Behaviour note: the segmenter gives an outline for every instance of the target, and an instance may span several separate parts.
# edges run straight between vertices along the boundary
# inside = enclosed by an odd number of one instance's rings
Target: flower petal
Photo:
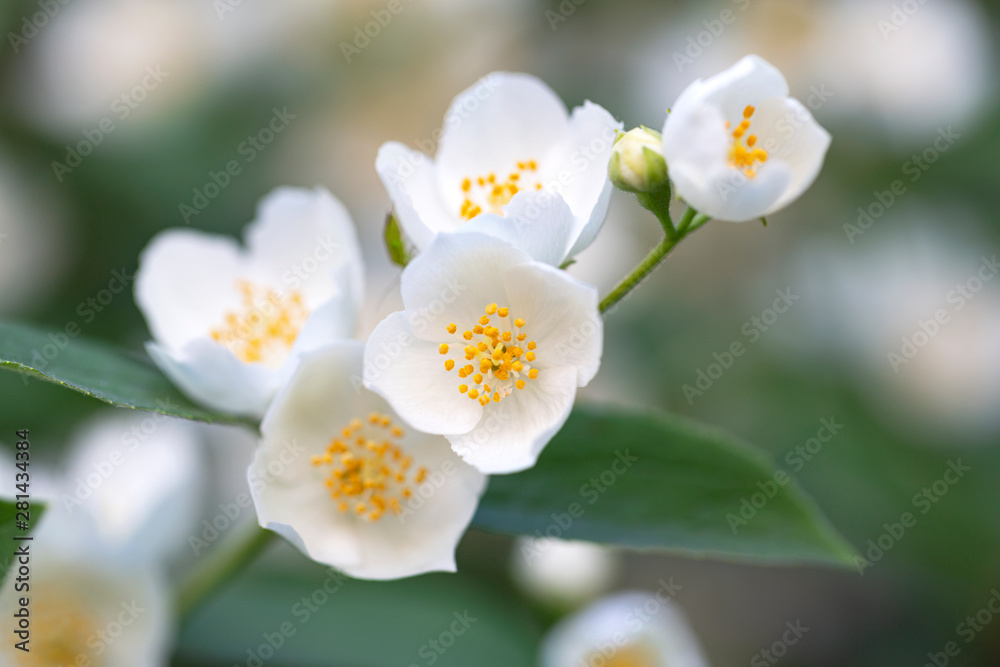
[[[532,467],[545,446],[566,422],[573,406],[577,383],[577,371],[574,367],[546,368],[536,379],[528,382],[523,390],[515,391],[509,396],[485,410],[482,421],[470,432],[457,435],[446,435],[454,450],[462,459],[482,472],[489,474],[502,474],[518,472]]]
[[[363,296],[363,261],[355,227],[345,206],[324,188],[311,189],[278,187],[258,203],[256,219],[248,225],[244,233],[256,279],[269,287],[298,289],[303,292],[311,309],[328,300],[340,288],[351,298],[356,308],[360,306]],[[331,273],[345,282],[338,283],[331,279]]]
[[[637,649],[650,656],[654,663],[674,667],[709,667],[697,639],[690,628],[683,614],[666,595],[670,592],[661,590],[657,592],[626,591],[603,599],[581,611],[564,619],[550,631],[542,646],[541,667],[575,667],[582,664],[589,664],[599,655],[606,660],[612,656],[606,655],[609,646],[617,650],[628,648]]]
[[[553,367],[575,367],[578,373],[577,386],[585,386],[598,373],[603,347],[603,321],[600,315],[596,288],[576,280],[564,272],[539,264],[515,266],[506,272],[504,280],[509,296],[511,312],[526,321],[524,330],[538,345],[538,367],[544,372]]]
[[[531,257],[527,253],[482,233],[440,234],[432,244],[404,269],[401,281],[402,298],[415,335],[427,341],[444,342],[443,335],[448,324],[455,323],[461,326],[470,326],[483,315],[485,307],[491,303],[503,303],[506,297],[501,278],[508,269],[516,265],[531,262]]]
[[[496,72],[487,76],[455,98],[445,117],[445,128],[436,157],[439,187],[447,210],[460,211],[463,195],[460,184],[466,178],[513,169],[518,162],[534,159],[538,162],[540,175],[552,177],[545,171],[559,164],[562,149],[571,142],[568,113],[564,104],[550,88],[534,76],[516,73]]]
[[[407,313],[401,311],[391,314],[376,327],[365,346],[364,363],[364,386],[382,396],[403,419],[414,427],[427,433],[462,433],[470,430],[480,421],[483,410],[479,403],[458,392],[459,381],[457,375],[446,371],[436,343],[420,339],[415,336]]]
[[[223,314],[239,307],[239,296],[235,289],[236,280],[245,274],[247,264],[236,241],[230,238],[188,230],[166,230],[157,235],[141,253],[135,284],[135,299],[155,339],[169,348],[178,350],[190,341],[207,336],[211,329],[221,323]]]
[[[573,257],[591,244],[602,226],[607,214],[612,188],[607,172],[616,136],[616,131],[624,126],[600,105],[587,101],[583,105],[574,109],[570,119],[572,153],[567,159],[567,163],[572,170],[572,176],[561,192],[577,219],[576,238],[567,256]]]
[[[394,212],[405,235],[418,249],[426,248],[438,232],[454,230],[461,223],[456,206],[452,212],[444,207],[433,160],[419,151],[414,151],[397,142],[388,142],[380,147],[376,160],[376,170],[386,189],[392,202]]]
[[[569,247],[575,236],[573,213],[562,197],[546,192],[524,192],[516,194],[504,210],[504,215],[481,214],[458,229],[459,233],[480,233],[500,239],[530,255],[534,260],[555,266],[561,265],[567,259]]]
[[[146,349],[153,361],[184,394],[194,401],[220,411],[240,415],[261,416],[280,384],[280,377],[277,371],[255,364],[245,364],[237,359],[229,350],[207,339],[201,339],[188,343],[178,353],[155,342],[147,342]]]

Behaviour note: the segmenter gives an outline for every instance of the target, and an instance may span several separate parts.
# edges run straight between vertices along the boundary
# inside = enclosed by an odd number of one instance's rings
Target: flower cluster
[[[280,188],[264,199],[241,247],[234,240],[187,230],[162,232],[142,254],[135,295],[155,339],[147,345],[151,357],[189,398],[219,411],[262,418],[260,444],[250,470],[254,500],[261,525],[280,534],[310,557],[359,578],[388,579],[455,568],[454,553],[491,475],[529,469],[569,417],[577,392],[598,373],[603,347],[603,323],[597,289],[571,276],[564,267],[593,242],[604,221],[613,186],[644,196],[674,192],[705,216],[737,221],[769,215],[802,193],[818,172],[830,138],[789,95],[783,77],[757,57],[749,57],[711,80],[695,82],[679,99],[660,134],[644,128],[627,133],[608,111],[590,101],[570,111],[545,84],[526,74],[494,73],[457,97],[448,111],[435,157],[386,142],[374,162],[402,231],[417,254],[400,276],[403,310],[387,315],[364,342],[353,339],[363,298],[363,262],[354,226],[345,207],[328,191]],[[793,113],[796,126],[788,133],[781,120]]]

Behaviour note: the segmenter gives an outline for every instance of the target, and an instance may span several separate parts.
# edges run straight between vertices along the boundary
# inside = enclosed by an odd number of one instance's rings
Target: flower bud
[[[638,193],[651,193],[659,190],[667,185],[668,170],[662,151],[662,136],[657,132],[645,127],[639,127],[619,136],[614,146],[609,166],[609,175],[613,184],[618,188],[626,191]]]

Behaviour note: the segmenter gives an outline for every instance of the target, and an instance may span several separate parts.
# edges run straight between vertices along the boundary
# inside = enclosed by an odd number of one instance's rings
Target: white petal
[[[585,386],[597,374],[603,349],[603,321],[600,315],[596,288],[576,280],[564,272],[539,264],[515,266],[506,273],[504,281],[509,295],[511,314],[525,320],[524,332],[538,344],[536,365],[545,372],[552,367],[573,367],[577,369],[577,386]]]
[[[518,472],[532,467],[545,446],[562,427],[567,419],[573,406],[577,383],[577,370],[571,367],[545,369],[535,380],[528,381],[523,391],[518,389],[498,403],[491,404],[484,412],[482,421],[470,432],[458,435],[446,435],[455,451],[468,463],[486,474],[502,474]]]
[[[349,295],[356,307],[360,306],[363,296],[363,261],[355,227],[347,210],[341,202],[323,188],[312,190],[279,186],[258,203],[256,219],[248,225],[244,233],[256,278],[270,288],[302,290],[309,308],[317,307],[339,291]],[[344,280],[343,284],[335,282],[331,275]]]
[[[641,647],[655,664],[673,667],[709,667],[697,640],[682,614],[669,599],[668,592],[660,590],[656,593],[636,592],[624,592],[604,599],[578,613],[563,620],[550,631],[543,644],[541,654],[541,667],[576,667],[582,664],[596,664],[599,655],[607,662],[615,654],[611,651]]]
[[[775,210],[779,201],[788,188],[793,176],[791,168],[783,162],[776,160],[764,164],[758,168],[755,179],[746,178],[740,171],[728,167],[714,172],[711,177],[708,194],[714,198],[705,202],[704,208],[694,207],[699,211],[720,220],[735,222],[758,220],[769,211]],[[689,199],[688,204],[695,205]]]
[[[390,197],[396,217],[404,234],[419,249],[426,248],[438,232],[452,231],[461,224],[458,206],[452,210],[446,209],[442,201],[433,160],[422,153],[411,150],[399,143],[389,142],[380,147],[376,160],[376,170]]]
[[[485,307],[493,302],[503,305],[506,298],[502,277],[509,268],[532,261],[528,254],[496,239],[482,234],[440,234],[431,245],[404,269],[401,281],[402,299],[415,334],[426,341],[446,342],[445,327],[452,322],[467,329],[484,314]]]
[[[344,341],[307,356],[287,387],[280,392],[262,424],[263,440],[250,470],[250,481],[261,524],[280,532],[315,560],[337,567],[351,576],[374,579],[392,579],[430,571],[454,569],[454,549],[471,520],[486,481],[484,477],[456,459],[443,438],[406,430],[399,445],[414,460],[413,471],[422,466],[429,468],[427,500],[419,507],[398,517],[387,512],[380,520],[371,522],[337,510],[321,475],[310,463],[312,455],[322,454],[333,437],[354,418],[364,419],[372,411],[393,416],[383,399],[356,386],[362,370],[362,344]]]
[[[822,168],[826,153],[831,142],[831,135],[815,121],[807,108],[797,100],[793,99],[763,102],[758,113],[764,122],[777,116],[773,121],[776,125],[784,121],[790,130],[780,150],[774,152],[771,159],[788,165],[791,171],[791,179],[787,184],[781,197],[764,214],[768,215],[786,206],[797,198],[812,185]]]
[[[573,213],[562,197],[546,192],[523,192],[517,194],[504,209],[504,215],[481,214],[458,229],[459,233],[480,233],[500,239],[525,252],[537,261],[559,267],[567,258],[569,248],[575,237]]]
[[[574,109],[570,120],[572,152],[568,160],[568,168],[573,176],[560,191],[577,220],[576,238],[569,253],[571,258],[589,246],[597,235],[606,217],[612,188],[607,172],[617,130],[624,126],[600,105],[588,101]]]
[[[170,348],[178,350],[190,341],[207,336],[212,329],[221,324],[224,313],[240,306],[235,286],[237,279],[246,273],[246,262],[236,241],[230,238],[188,230],[167,230],[157,235],[141,253],[135,284],[135,299],[147,322],[154,339]]]
[[[436,157],[439,187],[448,210],[460,211],[463,196],[461,185],[463,180],[494,172],[503,173],[513,169],[519,161],[537,160],[541,175],[559,164],[564,147],[572,142],[568,114],[564,104],[552,90],[536,77],[524,74],[497,72],[489,75],[456,97],[445,118],[445,128]]]
[[[297,357],[303,354],[317,349],[336,340],[350,339],[355,331],[357,311],[348,296],[338,293],[313,311],[301,328],[292,347],[286,364],[294,367],[297,363]]]
[[[196,514],[204,468],[200,438],[196,427],[188,422],[153,413],[116,413],[96,419],[74,438],[61,499],[67,510],[67,530],[78,524],[81,512],[93,518],[84,529],[107,544],[107,548],[138,560],[153,562],[182,548]]]
[[[742,118],[743,111],[747,105],[756,106],[766,99],[787,97],[789,93],[787,81],[777,68],[758,56],[750,55],[743,58],[727,70],[707,79],[697,81],[681,94],[671,111],[672,114],[687,107],[700,106],[706,104],[719,108],[726,119],[734,120]]]
[[[376,327],[365,346],[364,363],[364,385],[385,398],[396,412],[407,422],[421,431],[438,434],[468,432],[480,421],[483,411],[479,403],[458,392],[460,381],[456,372],[447,372],[444,367],[444,358],[439,352],[439,343],[422,340],[415,335],[407,313],[399,312],[390,315]]]
[[[178,353],[154,342],[147,343],[146,348],[151,358],[176,386],[179,390],[195,402],[226,413],[253,416],[261,416],[281,383],[280,372],[256,364],[246,364],[237,359],[229,350],[207,339],[194,341],[184,346]]]

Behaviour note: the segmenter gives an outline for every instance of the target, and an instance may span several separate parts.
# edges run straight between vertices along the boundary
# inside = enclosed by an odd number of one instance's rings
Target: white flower
[[[11,667],[46,667],[58,665],[90,665],[94,667],[155,667],[168,664],[172,628],[172,615],[169,592],[158,570],[137,562],[126,568],[119,562],[89,548],[73,549],[57,533],[64,523],[55,520],[63,508],[55,506],[43,520],[32,541],[18,544],[30,545],[31,557],[30,590],[15,591],[16,576],[8,576],[0,593],[0,615],[9,620],[8,627],[14,629],[16,614],[21,611],[20,598],[29,597],[30,630],[29,653],[18,650],[14,645],[26,638],[8,631],[0,647],[0,662]]]
[[[146,346],[156,364],[193,400],[228,413],[261,415],[272,397],[293,371],[301,354],[335,340],[352,336],[363,289],[362,259],[355,231],[345,207],[327,191],[278,188],[260,203],[256,220],[245,229],[246,251],[232,239],[188,230],[168,230],[158,235],[142,253],[136,284],[136,298],[155,340]]]
[[[591,600],[610,589],[618,573],[619,561],[617,552],[610,548],[593,543],[545,538],[522,537],[518,539],[511,556],[511,571],[513,580],[525,594],[543,603],[564,607],[574,607]]]
[[[455,571],[454,550],[472,519],[487,479],[455,456],[445,439],[410,429],[396,417],[380,397],[359,387],[362,368],[363,343],[344,340],[309,355],[274,401],[262,424],[262,440],[248,474],[260,525],[280,534],[313,559],[341,570],[354,578],[393,579],[430,571]]]
[[[381,147],[375,166],[390,196],[403,231],[420,250],[425,249],[439,232],[453,231],[483,212],[503,215],[505,205],[532,192],[534,200],[563,197],[573,215],[571,242],[563,258],[574,255],[591,244],[606,216],[611,189],[606,169],[619,123],[604,109],[588,101],[568,114],[563,102],[541,81],[529,75],[498,72],[488,75],[456,98],[445,117],[439,148],[434,159],[392,141]]]
[[[599,601],[590,607],[560,622],[543,641],[541,667],[708,667],[697,640],[680,611],[662,593],[626,592]]]
[[[59,525],[58,538],[72,545],[95,544],[96,548],[110,555],[104,559],[127,563],[161,561],[185,548],[184,541],[196,521],[205,480],[202,428],[192,423],[158,414],[116,411],[87,423],[73,438],[59,490],[51,500],[52,505],[58,504],[60,511],[52,515],[51,522]]]
[[[540,452],[567,420],[578,388],[586,385],[598,372],[604,336],[596,289],[579,282],[562,271],[531,259],[528,254],[483,233],[440,234],[434,242],[403,271],[401,289],[405,310],[390,315],[373,331],[365,350],[365,385],[382,395],[405,420],[422,431],[446,435],[458,455],[485,473],[509,473],[532,467]]]
[[[789,96],[788,85],[779,71],[758,56],[747,56],[727,70],[706,80],[698,80],[683,92],[667,117],[663,132],[663,152],[676,193],[698,211],[718,219],[741,222],[772,214],[798,198],[812,183],[819,173],[831,138],[814,120],[806,107]]]

